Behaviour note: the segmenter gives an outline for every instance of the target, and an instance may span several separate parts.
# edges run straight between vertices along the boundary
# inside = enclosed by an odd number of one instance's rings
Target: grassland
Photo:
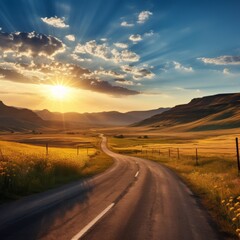
[[[25,135],[4,136],[9,140],[13,141],[0,141],[0,202],[12,199],[16,199],[22,196],[38,192],[44,191],[62,184],[99,173],[108,168],[112,163],[112,159],[103,153],[100,148],[100,138],[93,136],[88,137],[84,136],[54,135],[37,136]],[[28,142],[28,144],[13,142],[17,140],[21,142]],[[48,151],[46,151],[46,141],[48,144]]]
[[[188,132],[187,137],[183,134],[176,137],[172,135],[168,136],[149,136],[147,139],[142,136],[129,136],[122,138],[109,137],[109,146],[116,152],[136,156],[162,163],[177,172],[195,193],[200,197],[202,202],[206,207],[217,223],[222,232],[230,234],[231,239],[240,234],[240,179],[238,175],[236,158],[235,141],[235,135],[225,135],[214,137],[204,137],[201,135],[198,139],[194,133],[191,138]],[[196,148],[197,152],[198,161],[196,159]]]

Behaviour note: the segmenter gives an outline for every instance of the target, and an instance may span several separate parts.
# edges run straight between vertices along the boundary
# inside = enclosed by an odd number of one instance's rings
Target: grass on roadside
[[[94,147],[88,149],[83,147],[79,148],[78,155],[77,154],[77,150],[72,148],[60,148],[52,147],[48,149],[48,154],[47,156],[45,147],[24,144],[11,142],[0,141],[0,202],[10,199],[16,199],[20,197],[52,188],[62,184],[99,173],[107,169],[112,163],[112,159],[106,155],[100,150],[99,141],[96,140]]]
[[[183,141],[179,141],[170,143],[169,138],[165,143],[163,139],[157,142],[157,138],[141,139],[134,137],[130,137],[121,139],[109,138],[109,144],[113,150],[121,153],[140,157],[162,163],[166,165],[177,172],[196,194],[201,198],[202,202],[211,214],[220,227],[222,232],[229,233],[233,238],[240,235],[240,179],[237,174],[237,167],[234,145],[234,137],[227,136],[219,138]],[[196,163],[196,148],[198,148],[198,166]]]

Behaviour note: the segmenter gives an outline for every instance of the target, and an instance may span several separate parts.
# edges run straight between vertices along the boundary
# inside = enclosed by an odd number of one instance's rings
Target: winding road
[[[69,184],[59,188],[24,198],[20,200],[0,206],[0,239],[28,240],[39,239],[75,240],[79,239],[92,240],[184,240],[203,240],[222,239],[213,226],[207,213],[199,204],[197,199],[175,173],[160,164],[136,157],[130,157],[112,152],[107,147],[107,139],[103,136],[102,147],[103,151],[115,159],[114,165],[107,171],[94,177]]]

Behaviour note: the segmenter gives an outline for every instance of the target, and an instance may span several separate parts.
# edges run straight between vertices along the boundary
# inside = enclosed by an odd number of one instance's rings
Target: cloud
[[[231,56],[227,55],[229,56],[221,56],[214,58],[208,58],[202,57],[204,58],[198,58],[198,59],[207,64],[222,65],[240,65],[240,56]]]
[[[25,54],[27,56],[31,56],[35,57],[39,55],[52,56],[56,55],[58,53],[65,51],[65,46],[62,42],[62,41],[57,38],[52,36],[48,36],[44,34],[37,34],[36,32],[24,33],[26,32],[6,33],[0,32],[0,49],[4,52],[12,51],[13,52],[17,55]]]
[[[116,42],[118,43],[114,43],[115,46],[119,48],[123,48],[122,49],[128,48],[128,45],[124,43]]]
[[[74,54],[79,54],[83,55],[88,54],[92,56],[97,57],[103,59],[107,61],[112,61],[116,63],[125,62],[135,62],[139,61],[140,57],[140,56],[133,52],[126,49],[120,51],[114,48],[112,48],[105,43],[101,44],[98,44],[95,40],[91,40],[91,41],[84,43],[86,44],[81,44],[79,43],[76,47],[74,51]]]
[[[65,20],[64,16],[63,18],[59,18],[56,16],[54,17],[46,18],[48,17],[41,18],[41,20],[47,24],[57,28],[67,28],[70,26],[64,23]]]
[[[114,86],[107,81],[102,81],[94,76],[103,75],[110,76],[114,78],[120,78],[126,76],[111,70],[105,70],[101,69],[95,72],[92,72],[89,70],[73,64],[62,63],[58,62],[54,62],[50,64],[37,64],[27,65],[12,63],[0,63],[0,73],[1,79],[9,81],[23,83],[40,84],[53,84],[53,80],[60,77],[66,81],[73,86],[79,88],[101,93],[110,94],[108,95],[116,96],[133,95],[140,94],[140,92],[123,87]]]
[[[134,35],[130,35],[129,40],[130,40],[135,43],[141,41],[142,39],[142,37],[138,34],[132,34]]]
[[[126,22],[127,21],[123,21],[122,23],[121,21],[121,26],[126,27],[133,27],[134,25],[134,24]]]
[[[187,72],[189,73],[194,71],[192,67],[186,67],[182,65],[181,64],[181,63],[174,61],[173,60],[173,64],[175,69],[180,71]]]
[[[128,89],[123,87],[118,86],[114,86],[109,83],[110,82],[93,79],[85,79],[80,81],[79,82],[79,86],[83,89],[94,91],[112,95],[114,96],[131,95],[135,95],[140,94],[140,92],[133,90]]]
[[[74,43],[75,39],[75,36],[73,35],[67,35],[65,36],[69,41],[73,41]]]
[[[154,35],[154,31],[152,30],[146,33],[144,33],[145,38],[146,37],[150,37]]]
[[[132,75],[133,79],[138,80],[145,79],[143,78],[147,79],[151,79],[156,75],[148,69],[146,68],[141,67],[137,67],[126,65],[122,65],[124,66],[121,66],[122,71],[124,72]]]
[[[33,79],[28,78],[22,74],[15,71],[16,70],[4,69],[0,67],[0,74],[2,77],[0,78],[6,80],[11,81],[23,83],[36,83],[36,80],[31,80]]]
[[[90,58],[85,58],[81,57],[74,53],[71,54],[71,55],[73,59],[74,60],[80,62],[92,62],[92,59]]]
[[[112,70],[108,70],[101,69],[97,70],[96,70],[90,73],[88,76],[93,77],[91,76],[99,77],[100,75],[107,76],[115,78],[124,78],[125,76],[125,74],[122,74]]]
[[[138,16],[138,20],[137,23],[142,24],[146,22],[149,18],[152,14],[153,16],[153,13],[149,11],[144,11],[140,12]]]
[[[223,73],[227,75],[230,74],[229,69],[228,68],[224,68],[223,71]]]
[[[140,60],[140,56],[134,52],[130,51],[125,49],[126,50],[119,51],[115,49],[114,49],[110,52],[114,55],[113,56],[112,60],[117,63],[124,62],[138,62]]]
[[[141,86],[141,83],[136,83],[132,81],[123,79],[116,79],[115,82],[122,85],[131,86]]]
[[[100,40],[104,42],[108,41],[107,40],[107,38],[101,38]]]

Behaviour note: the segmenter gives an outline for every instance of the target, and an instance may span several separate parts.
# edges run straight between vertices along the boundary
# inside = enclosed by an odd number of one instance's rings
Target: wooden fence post
[[[77,146],[77,155],[79,155],[79,146]]]
[[[180,158],[179,147],[178,149],[177,147],[177,153],[178,161]]]
[[[239,153],[239,149],[238,138],[236,138],[236,147],[237,159],[238,173],[239,175],[240,171],[240,166]]]
[[[48,143],[46,143],[46,155],[48,155]]]
[[[198,166],[199,165],[198,160],[198,149],[196,147],[196,165]]]
[[[5,161],[4,158],[1,148],[0,151],[1,161]]]
[[[171,151],[169,147],[169,153],[168,151],[169,158],[170,160],[171,155]]]

